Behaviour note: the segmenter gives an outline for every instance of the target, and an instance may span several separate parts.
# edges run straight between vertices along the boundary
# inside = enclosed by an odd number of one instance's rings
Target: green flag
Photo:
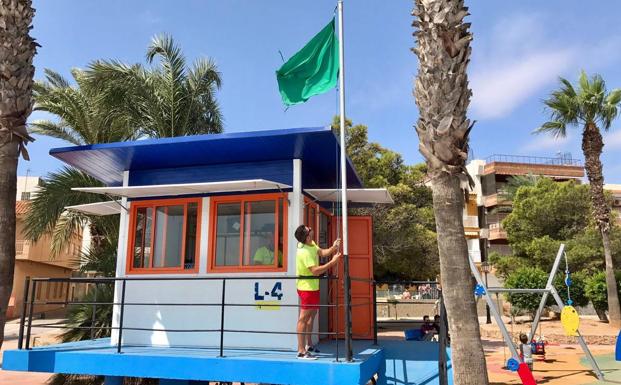
[[[339,67],[339,43],[335,34],[335,20],[333,20],[316,35],[299,51],[290,58],[276,73],[279,88],[284,105],[293,105],[305,102],[312,96],[323,93],[337,86]]]

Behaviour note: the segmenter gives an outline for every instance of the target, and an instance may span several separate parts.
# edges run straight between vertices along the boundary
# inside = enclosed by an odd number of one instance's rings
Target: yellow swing
[[[567,288],[567,298],[568,296],[567,304],[563,308],[561,312],[561,323],[565,332],[566,336],[578,336],[578,330],[580,321],[579,316],[576,310],[572,305],[573,301],[571,300],[570,289],[572,282],[570,275],[568,267],[567,257],[565,253],[566,270],[565,271],[565,284]]]

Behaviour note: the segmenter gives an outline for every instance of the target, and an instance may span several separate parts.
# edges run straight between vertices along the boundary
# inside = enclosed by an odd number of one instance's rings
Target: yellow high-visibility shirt
[[[309,268],[314,266],[318,266],[319,263],[318,252],[320,248],[313,241],[312,245],[308,245],[300,243],[298,245],[296,256],[296,276],[311,276],[313,275]],[[296,286],[298,290],[309,291],[315,291],[319,290],[319,279],[298,279]]]

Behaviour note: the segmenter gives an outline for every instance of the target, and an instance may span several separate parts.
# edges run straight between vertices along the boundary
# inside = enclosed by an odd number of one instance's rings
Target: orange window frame
[[[238,195],[224,196],[215,196],[211,197],[210,208],[208,260],[208,271],[211,272],[283,272],[287,271],[287,259],[288,242],[287,238],[288,224],[288,199],[286,193],[270,193],[268,194]],[[275,200],[275,226],[276,228],[274,245],[276,249],[274,255],[274,266],[242,264],[244,255],[249,256],[244,249],[244,242],[247,224],[245,222],[245,206],[247,202],[266,201]],[[240,203],[241,212],[240,235],[240,264],[236,266],[216,266],[216,237],[217,205],[222,203]],[[280,223],[279,222],[279,210],[278,199],[282,199],[283,203],[283,225],[282,223],[283,234],[279,234]],[[277,264],[279,251],[282,251],[283,261],[283,266],[278,268]],[[278,250],[278,235],[282,236],[283,250]]]
[[[131,202],[128,235],[128,245],[126,263],[126,274],[159,274],[182,273],[186,274],[195,273],[199,271],[201,231],[202,198],[182,198],[178,199],[167,199],[136,201]],[[152,265],[155,259],[154,252],[156,224],[156,211],[157,207],[166,207],[166,213],[168,210],[168,206],[174,206],[177,205],[184,205],[184,214],[182,236],[182,249],[180,253],[180,267],[148,267],[134,268],[133,263],[136,229],[137,211],[141,208],[152,208],[153,214],[151,233],[151,255],[150,260]],[[186,232],[188,209],[189,203],[197,203],[197,209],[196,239],[195,254],[195,263],[192,269],[183,269],[186,246]],[[162,250],[165,250],[165,238]],[[164,227],[164,234],[166,234],[166,227]],[[168,225],[165,221],[164,226]],[[142,241],[144,244],[144,235]]]
[[[304,219],[303,221],[306,226],[310,227],[313,231],[313,241],[318,242],[318,225],[320,206],[315,202],[311,200],[305,196],[304,199]],[[312,221],[310,221],[311,211],[313,216]]]

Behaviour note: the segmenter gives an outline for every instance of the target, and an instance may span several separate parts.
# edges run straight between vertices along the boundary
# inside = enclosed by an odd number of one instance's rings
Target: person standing
[[[329,249],[322,249],[317,246],[313,240],[313,230],[305,225],[301,225],[296,230],[294,235],[298,242],[296,257],[296,276],[301,277],[318,276],[322,274],[338,263],[342,253],[338,252],[340,245],[340,239],[337,239]],[[297,324],[297,336],[298,340],[297,359],[317,359],[312,353],[318,353],[317,349],[313,347],[311,335],[313,328],[314,320],[318,312],[320,299],[319,290],[319,280],[311,278],[298,278],[296,284],[298,295],[300,299],[301,307],[299,317]],[[333,257],[326,263],[320,266],[319,261],[321,257],[328,257]]]

